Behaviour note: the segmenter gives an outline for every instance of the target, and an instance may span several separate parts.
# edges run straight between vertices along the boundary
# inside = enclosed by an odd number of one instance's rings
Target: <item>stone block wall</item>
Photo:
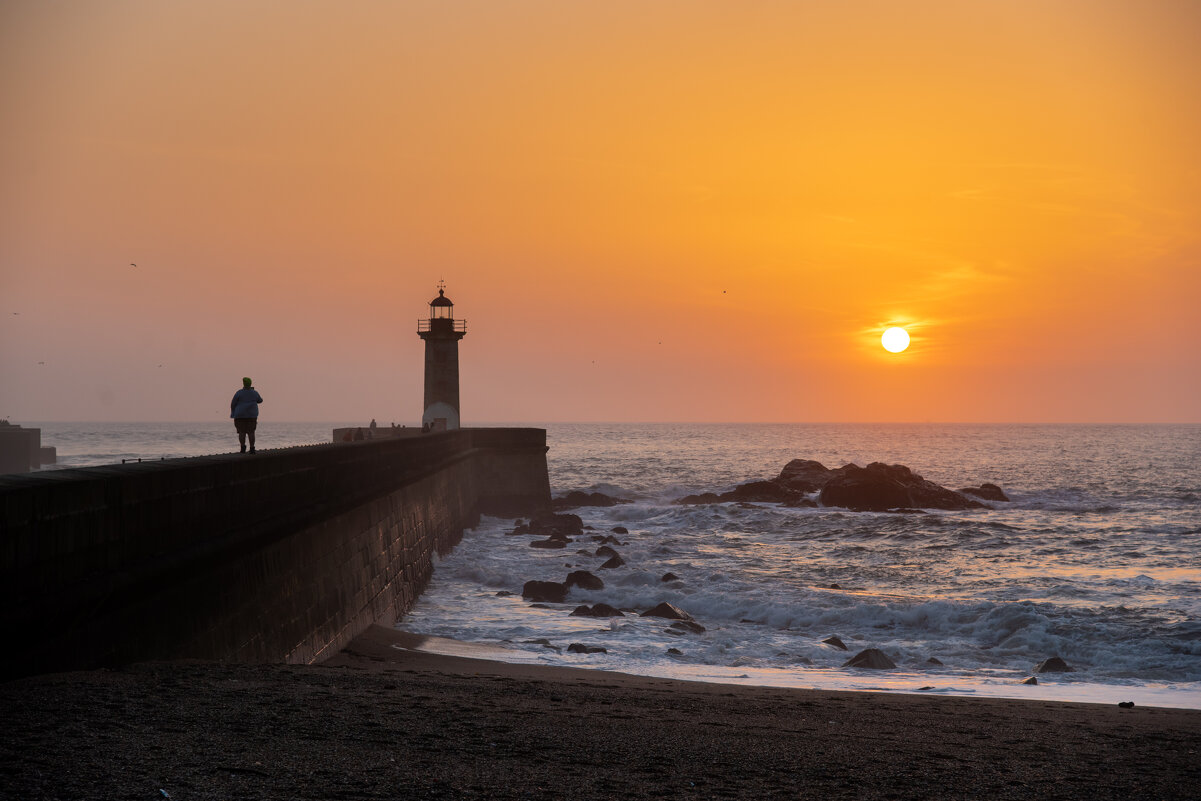
[[[526,514],[549,503],[544,431],[536,429],[468,429],[429,436],[263,451],[253,456],[229,455],[0,477],[0,637],[7,655],[0,666],[2,676],[158,659],[193,658],[224,660],[314,662],[337,650],[373,622],[393,622],[409,609],[431,577],[433,552],[447,553],[481,513]]]

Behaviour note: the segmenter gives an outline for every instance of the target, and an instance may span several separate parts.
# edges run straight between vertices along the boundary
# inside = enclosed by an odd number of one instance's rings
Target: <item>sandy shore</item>
[[[479,798],[520,799],[760,798],[1201,799],[1201,711],[1059,703],[737,687],[661,680],[584,670],[498,663],[410,650],[418,638],[375,626],[327,664],[311,667],[198,663],[147,663],[120,670],[49,675],[0,684],[0,714],[3,724],[0,796],[7,799],[163,799],[282,799]]]

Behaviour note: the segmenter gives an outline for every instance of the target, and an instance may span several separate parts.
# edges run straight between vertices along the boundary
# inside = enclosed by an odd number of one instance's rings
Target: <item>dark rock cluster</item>
[[[864,469],[852,464],[832,470],[812,460],[792,460],[773,480],[749,482],[726,494],[707,493],[680,499],[677,503],[770,502],[797,505],[814,503],[803,496],[818,492],[822,505],[858,510],[885,511],[918,511],[929,508],[950,509],[988,508],[974,498],[1007,502],[1004,492],[994,483],[953,491],[926,480],[903,465],[868,464]],[[529,543],[535,547],[562,547],[586,531],[578,515],[545,513],[525,523],[519,522],[511,533],[546,538]],[[527,581],[522,589],[522,597],[533,603],[565,603],[573,585],[588,590],[603,590],[605,581],[588,570],[572,570],[563,582]],[[639,613],[640,617],[670,620],[666,633],[682,636],[704,633],[707,629],[684,610],[666,601]],[[593,534],[592,541],[599,544],[595,551],[581,550],[577,554],[607,560],[593,569],[611,569],[626,564],[614,545],[625,545],[616,536]],[[897,664],[880,649],[865,648],[843,664],[844,668],[894,670]],[[638,610],[621,610],[604,603],[577,606],[570,612],[571,616],[600,618],[623,617]],[[1063,660],[1055,656],[1034,667],[1034,674],[1072,671]],[[572,642],[567,652],[586,654],[606,653],[602,647]],[[822,639],[822,643],[836,650],[849,650],[845,642],[836,635]],[[674,573],[663,574],[661,582],[681,581]],[[932,656],[924,663],[927,668],[944,664]],[[619,526],[612,529],[615,534],[628,535],[628,530]],[[684,655],[677,649],[669,649],[676,656]],[[1032,677],[1023,683],[1034,684],[1038,681]],[[546,647],[562,650],[546,641]]]
[[[518,521],[510,535],[546,536],[546,540],[534,540],[529,544],[534,547],[561,548],[584,532],[582,521],[578,516],[569,514],[542,514],[527,522]],[[587,590],[601,590],[605,587],[603,579],[586,570],[574,570],[561,582],[530,580],[523,585],[522,598],[535,604],[552,603],[565,603],[570,590],[574,585]],[[665,633],[682,636],[690,633],[699,634],[707,630],[688,613],[669,603],[664,602],[642,613],[640,617],[661,618],[672,621]],[[625,565],[625,561],[613,545],[625,544],[612,535],[592,535],[592,541],[601,543],[595,551],[579,550],[578,555],[606,559],[597,569],[611,569]],[[624,617],[626,612],[603,602],[591,606],[581,605],[574,608],[570,616],[603,618]],[[587,654],[607,652],[603,647],[574,643],[568,646],[568,652]],[[665,573],[661,582],[679,582],[680,578],[672,573]],[[545,640],[533,641],[558,651],[562,650]],[[613,527],[614,534],[628,534],[626,527]],[[497,595],[513,595],[508,592],[502,592]]]
[[[822,505],[843,507],[856,511],[884,511],[897,508],[906,508],[959,510],[971,508],[986,508],[982,503],[924,479],[904,465],[888,465],[877,462],[862,468],[852,464],[839,469],[821,489],[820,498]]]
[[[724,493],[707,492],[678,499],[678,504],[704,504],[730,502],[776,503],[791,507],[818,506],[817,502],[805,496],[818,492],[821,506],[846,508],[855,511],[918,511],[926,509],[958,510],[989,507],[976,498],[995,501],[1010,500],[996,484],[983,484],[978,487],[954,491],[924,479],[904,465],[892,465],[876,462],[864,467],[851,464],[832,470],[815,461],[796,459],[789,462],[775,479],[750,481]]]

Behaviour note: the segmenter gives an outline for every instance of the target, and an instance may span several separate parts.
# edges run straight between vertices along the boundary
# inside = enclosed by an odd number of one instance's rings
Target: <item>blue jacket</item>
[[[259,413],[258,405],[264,400],[252,386],[237,391],[231,401],[231,418],[257,418]]]

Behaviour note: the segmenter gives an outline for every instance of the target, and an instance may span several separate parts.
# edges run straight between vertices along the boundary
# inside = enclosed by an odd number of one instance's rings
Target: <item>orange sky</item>
[[[910,2],[160,2],[50,3],[0,4],[0,416],[12,420],[221,420],[242,375],[252,375],[265,398],[264,419],[417,421],[421,414],[422,347],[414,328],[441,277],[469,331],[461,346],[463,423],[514,421],[1201,421],[1201,361],[1196,340],[1201,283],[1201,4],[1190,0],[1038,0]],[[908,326],[911,348],[891,356],[878,343],[887,324]]]

